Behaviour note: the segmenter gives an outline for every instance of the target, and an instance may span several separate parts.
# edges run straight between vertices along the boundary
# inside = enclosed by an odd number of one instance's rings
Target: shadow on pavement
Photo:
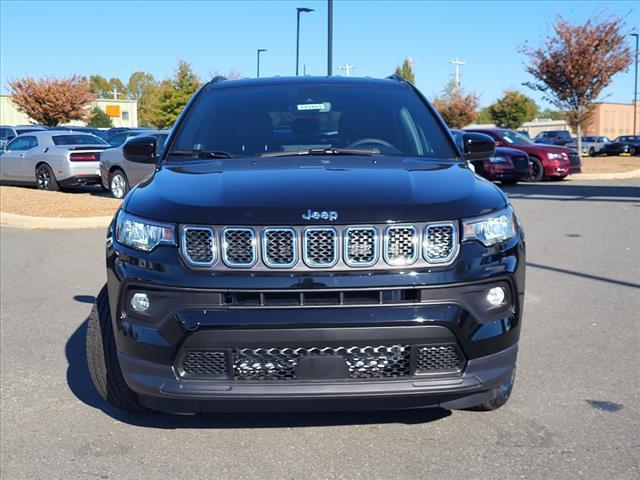
[[[586,201],[609,202],[640,202],[640,186],[586,185],[582,184],[578,185],[563,182],[559,183],[544,184],[542,183],[525,183],[512,186],[502,186],[502,188],[510,199],[519,199],[549,200],[562,201]]]
[[[627,287],[633,288],[640,289],[640,284],[633,283],[609,278],[561,268],[538,264],[536,263],[527,262],[527,267],[530,267],[560,273],[577,276],[585,278],[592,280],[604,282]]]
[[[92,304],[96,301],[95,296],[89,295],[76,295],[72,298],[76,301],[82,303]]]
[[[433,422],[451,415],[451,411],[442,408],[391,411],[334,412],[286,413],[238,413],[204,414],[185,416],[150,412],[145,414],[131,414],[123,412],[113,407],[100,397],[93,385],[86,363],[86,354],[85,339],[87,327],[86,319],[71,336],[67,342],[65,349],[68,364],[67,373],[67,382],[70,389],[79,400],[121,422],[132,425],[152,428],[167,429],[218,428],[226,429],[251,428],[281,428],[378,424],[393,423],[416,424]]]

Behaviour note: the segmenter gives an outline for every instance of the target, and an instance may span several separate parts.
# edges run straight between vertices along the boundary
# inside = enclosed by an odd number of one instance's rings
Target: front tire
[[[86,337],[86,346],[87,364],[91,378],[96,389],[102,398],[117,408],[130,412],[140,412],[145,410],[140,403],[137,395],[127,385],[122,374],[117,354],[106,285],[100,290],[88,320],[88,325]]]
[[[529,156],[532,164],[531,169],[531,174],[523,179],[523,181],[530,182],[539,182],[543,179],[544,175],[544,168],[542,163],[540,159],[536,158],[537,157]]]
[[[591,157],[595,156],[595,152],[596,153],[594,148],[592,147],[590,148],[588,153],[590,157]]]
[[[109,183],[110,190],[112,194],[115,198],[120,199],[124,198],[128,192],[130,188],[128,180],[125,173],[121,170],[117,169],[112,172],[110,176]]]
[[[495,389],[496,397],[495,399],[470,408],[470,410],[477,411],[493,411],[505,405],[508,401],[512,392],[515,379],[515,367],[514,369],[511,378],[506,382]]]
[[[59,185],[52,170],[49,165],[45,164],[40,164],[36,169],[35,175],[36,179],[36,185],[38,189],[42,190],[55,191],[59,191]]]

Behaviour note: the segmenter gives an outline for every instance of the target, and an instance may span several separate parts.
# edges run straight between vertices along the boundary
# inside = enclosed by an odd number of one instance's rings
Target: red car
[[[557,180],[561,180],[571,173],[579,173],[581,170],[581,164],[579,155],[575,151],[565,147],[533,143],[531,140],[523,135],[511,130],[496,128],[491,128],[487,129],[470,129],[468,130],[489,135],[495,140],[497,146],[501,146],[508,147],[526,152],[532,164],[531,169],[531,175],[525,181],[537,182],[545,178]]]

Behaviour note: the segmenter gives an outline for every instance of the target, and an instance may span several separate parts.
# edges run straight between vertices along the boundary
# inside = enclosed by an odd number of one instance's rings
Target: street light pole
[[[333,0],[328,0],[328,46],[327,69],[327,75],[330,76],[332,75],[332,45],[333,23]]]
[[[309,8],[301,7],[297,7],[297,23],[296,46],[296,76],[300,75],[299,74],[299,54],[300,32],[300,13],[307,13],[315,11]]]
[[[267,49],[257,49],[257,73],[256,77],[259,78],[260,76],[260,54],[267,51]]]
[[[637,114],[638,92],[638,57],[639,37],[639,33],[632,33],[631,36],[635,36],[635,42],[636,40],[634,61],[635,65],[634,93],[633,110],[633,134],[636,135],[637,133]]]

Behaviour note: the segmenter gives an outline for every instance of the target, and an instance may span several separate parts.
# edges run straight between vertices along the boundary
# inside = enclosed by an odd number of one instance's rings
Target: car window
[[[595,142],[597,141],[595,137],[592,137],[588,136],[586,137],[582,137],[582,141],[585,142]]]
[[[23,151],[27,150],[31,148],[32,140],[35,137],[29,136],[18,136],[6,146],[6,150],[11,151]]]
[[[32,136],[26,138],[29,138],[29,142],[28,149],[34,148],[38,146],[38,141],[36,137]]]
[[[59,146],[74,145],[100,145],[107,144],[103,140],[93,135],[81,134],[69,134],[65,135],[56,135],[51,137],[55,145]]]
[[[28,133],[42,131],[42,129],[38,128],[17,128],[15,129],[17,134],[20,135]]]
[[[15,138],[15,136],[12,129],[8,128],[0,128],[0,139],[5,140],[9,140],[13,138]]]
[[[203,92],[183,122],[173,144],[173,150],[198,150],[223,151],[240,156],[253,156],[269,152],[290,151],[312,148],[376,148],[384,155],[400,155],[435,158],[456,158],[456,153],[448,141],[435,117],[409,88],[352,85],[285,85],[214,89]]]
[[[528,145],[533,144],[531,140],[523,135],[513,131],[499,131],[498,134],[499,138],[508,144],[513,145]]]
[[[161,155],[161,154],[164,149],[165,143],[168,136],[168,134],[156,134],[158,135],[153,135],[157,138],[156,149],[156,153],[157,155]]]

